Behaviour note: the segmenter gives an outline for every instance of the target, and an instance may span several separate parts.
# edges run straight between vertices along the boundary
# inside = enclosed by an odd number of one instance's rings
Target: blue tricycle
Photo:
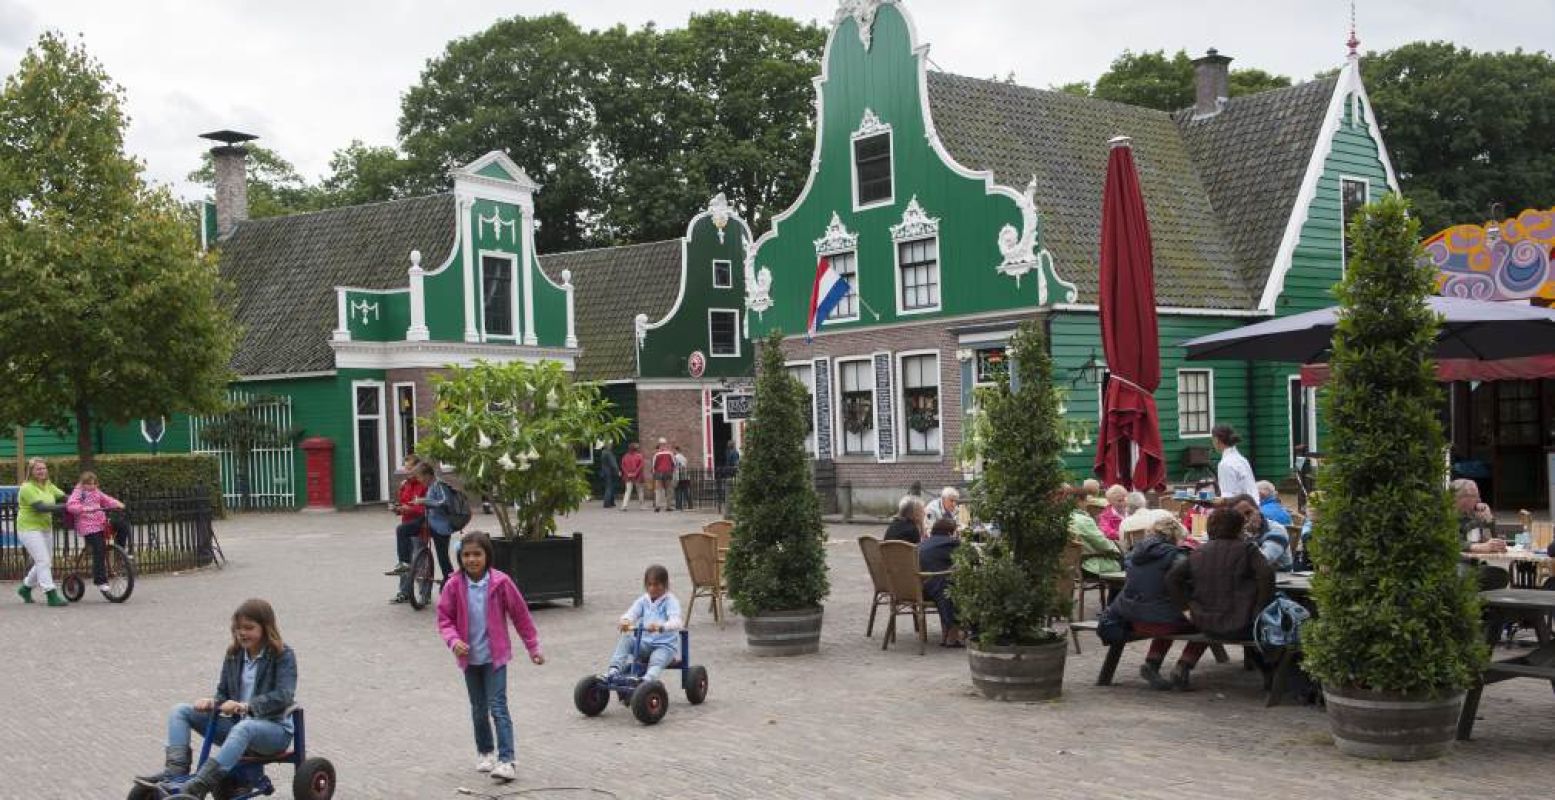
[[[290,763],[295,769],[292,787],[294,800],[331,800],[336,786],[336,771],[328,759],[307,757],[304,713],[302,707],[294,707],[289,711],[294,730],[291,749],[272,755],[245,755],[211,795],[217,800],[244,800],[276,794],[277,788],[265,773],[265,764]],[[191,775],[167,781],[156,787],[137,785],[129,793],[128,800],[167,800],[186,796],[176,790],[190,779]],[[218,716],[213,710],[205,729],[196,769],[212,756],[213,739]]]
[[[574,696],[575,707],[585,716],[594,717],[603,712],[609,704],[611,692],[617,694],[621,703],[629,706],[637,720],[646,726],[658,723],[666,713],[668,705],[668,693],[662,681],[645,679],[648,663],[646,657],[640,656],[631,660],[623,671],[608,676],[588,675],[575,685]],[[708,689],[708,673],[705,666],[690,664],[689,631],[682,629],[679,633],[680,657],[665,667],[681,671],[681,686],[689,702],[694,705],[704,702]],[[640,624],[635,628],[636,642],[633,652],[639,652],[644,629]]]

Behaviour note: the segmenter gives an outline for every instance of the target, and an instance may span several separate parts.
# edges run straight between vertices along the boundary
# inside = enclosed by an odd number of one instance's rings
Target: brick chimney
[[[1193,119],[1197,120],[1212,117],[1220,112],[1229,96],[1229,65],[1232,59],[1226,56],[1220,55],[1216,49],[1210,47],[1205,55],[1192,61],[1195,73],[1195,101]]]
[[[259,137],[230,130],[222,130],[200,135],[200,137],[220,143],[210,150],[215,174],[215,199],[217,222],[217,238],[224,238],[241,222],[248,218],[248,204],[246,180],[246,160],[248,152],[243,143]]]

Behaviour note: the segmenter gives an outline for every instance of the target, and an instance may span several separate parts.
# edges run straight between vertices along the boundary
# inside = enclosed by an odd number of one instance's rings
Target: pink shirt
[[[1103,534],[1108,538],[1116,541],[1119,537],[1119,530],[1123,517],[1113,506],[1109,505],[1100,515],[1098,519],[1098,525]]]
[[[536,629],[524,599],[516,586],[507,575],[495,570],[488,570],[486,620],[492,668],[500,667],[511,661],[512,649],[507,630],[508,619],[511,619],[529,654],[533,656],[541,652]],[[444,585],[438,604],[438,631],[451,650],[455,643],[464,641],[464,632],[468,627],[467,577],[462,570]],[[468,656],[455,656],[459,667],[462,671],[468,664]]]
[[[75,516],[75,526],[79,535],[84,536],[102,533],[107,526],[105,510],[123,508],[123,503],[98,489],[87,489],[78,485],[71,493],[66,503],[66,509]]]

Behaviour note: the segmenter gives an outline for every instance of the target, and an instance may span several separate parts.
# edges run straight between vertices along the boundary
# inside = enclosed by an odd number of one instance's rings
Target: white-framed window
[[[739,330],[739,311],[732,309],[708,309],[708,335],[710,355],[714,357],[738,357],[741,353]]]
[[[804,402],[802,413],[806,432],[805,439],[806,452],[812,455],[816,454],[814,379],[814,368],[812,363],[808,361],[790,362],[785,364],[787,373],[804,386],[805,391]]]
[[[828,322],[839,322],[854,321],[859,318],[859,290],[857,270],[857,255],[856,251],[826,254],[823,257],[829,260],[834,270],[847,281],[849,287],[846,296],[841,299],[827,318]]]
[[[1342,271],[1348,262],[1351,244],[1349,226],[1354,217],[1369,201],[1370,182],[1365,178],[1341,176],[1339,180],[1340,188],[1340,202],[1342,233],[1341,261]]]
[[[898,353],[898,366],[900,381],[902,422],[899,427],[903,432],[904,452],[908,455],[939,455],[941,451],[941,404],[939,351],[910,352]]]
[[[732,288],[733,284],[732,274],[733,275],[732,261],[728,260],[714,260],[712,263],[712,277],[713,287],[722,289],[727,288]]]
[[[358,504],[383,502],[388,499],[390,469],[386,463],[387,449],[384,400],[385,385],[377,381],[352,381],[353,444],[355,449],[356,499]]]
[[[939,310],[940,306],[940,278],[938,236],[896,243],[898,313],[916,313]]]
[[[875,402],[875,385],[872,359],[838,360],[836,364],[838,393],[837,412],[837,429],[842,455],[873,455],[876,451],[876,428],[874,416]]]
[[[416,387],[414,383],[394,383],[392,387],[394,399],[394,431],[397,444],[397,463],[402,463],[407,456],[412,453],[418,440],[417,421]]]
[[[893,172],[893,148],[892,135],[888,125],[882,131],[865,134],[856,134],[852,139],[854,210],[890,205],[894,199]]]
[[[517,289],[516,283],[517,257],[511,254],[483,252],[479,256],[482,332],[486,338],[514,338],[516,329]]]
[[[974,386],[980,387],[996,385],[999,375],[1008,376],[1010,364],[1005,345],[1001,344],[996,346],[978,348],[974,352]]]
[[[1296,457],[1301,453],[1297,450],[1304,448],[1305,453],[1319,451],[1317,423],[1317,387],[1303,387],[1299,374],[1288,376],[1287,392],[1288,408],[1288,430],[1290,446],[1290,464],[1294,469]]]
[[[1210,436],[1214,423],[1213,369],[1178,369],[1177,374],[1178,438],[1200,438]]]

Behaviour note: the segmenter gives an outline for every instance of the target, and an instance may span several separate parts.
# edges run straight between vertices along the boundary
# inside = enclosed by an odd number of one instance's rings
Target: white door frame
[[[354,489],[357,505],[364,502],[361,490],[361,458],[360,421],[365,418],[358,413],[357,396],[359,389],[370,388],[377,391],[379,412],[377,416],[380,496],[386,501],[389,497],[389,469],[385,459],[388,455],[387,426],[384,416],[387,411],[385,385],[383,381],[369,380],[353,380],[350,398],[352,416]]]

